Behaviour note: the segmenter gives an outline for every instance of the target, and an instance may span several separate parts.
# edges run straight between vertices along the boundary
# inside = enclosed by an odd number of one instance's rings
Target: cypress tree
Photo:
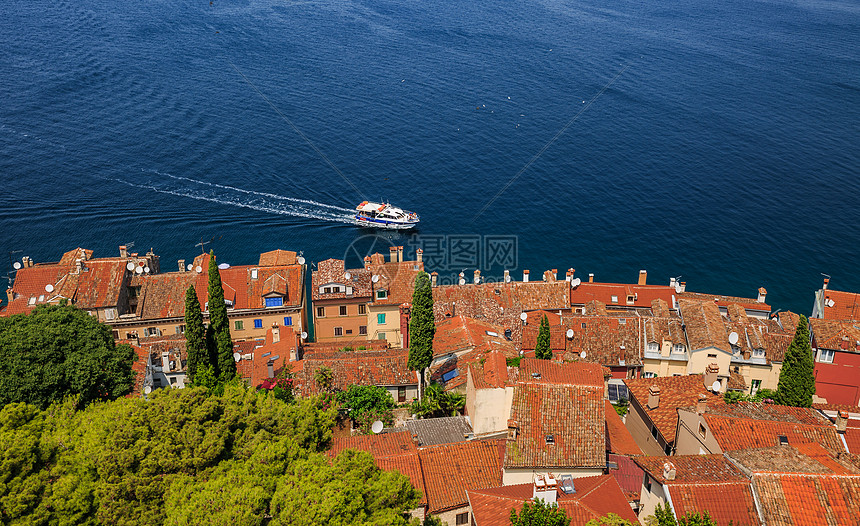
[[[552,359],[553,356],[550,344],[550,329],[547,316],[544,314],[541,320],[535,350],[535,357],[539,359]]]
[[[208,307],[213,349],[210,350],[216,356],[215,368],[218,378],[224,381],[228,381],[234,378],[236,374],[236,365],[233,355],[233,345],[229,328],[229,323],[220,274],[215,258],[214,251],[210,251],[210,256],[208,274]]]
[[[187,374],[190,380],[194,381],[198,369],[202,367],[211,366],[209,351],[206,340],[204,324],[200,305],[195,288],[192,284],[186,291],[185,304],[185,333],[187,357]]]
[[[432,291],[429,276],[426,272],[421,272],[416,277],[412,301],[411,318],[409,322],[409,349],[408,366],[410,370],[420,371],[423,381],[423,372],[430,365],[433,355],[433,341],[435,333],[435,327],[433,311],[433,302]]]
[[[814,363],[809,336],[807,318],[801,314],[794,337],[786,353],[780,373],[776,399],[779,404],[797,407],[811,407],[813,394],[815,393]]]

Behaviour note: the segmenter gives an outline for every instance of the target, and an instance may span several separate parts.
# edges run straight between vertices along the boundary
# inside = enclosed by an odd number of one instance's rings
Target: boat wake
[[[311,200],[294,198],[263,192],[252,191],[225,185],[188,178],[155,171],[143,171],[144,175],[131,180],[117,178],[113,180],[133,187],[150,190],[160,193],[251,209],[269,213],[317,219],[326,221],[350,224],[355,224],[354,211],[348,208],[318,202]]]

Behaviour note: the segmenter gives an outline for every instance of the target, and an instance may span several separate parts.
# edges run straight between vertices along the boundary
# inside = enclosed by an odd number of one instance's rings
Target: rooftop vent
[[[783,435],[779,435],[778,438],[780,447],[781,446],[787,446],[788,444],[788,440],[787,436]]]
[[[532,378],[536,379],[540,379],[541,377],[541,373],[537,372],[532,372],[531,375]]]
[[[545,436],[546,444],[554,444],[554,436],[553,434],[549,434]]]

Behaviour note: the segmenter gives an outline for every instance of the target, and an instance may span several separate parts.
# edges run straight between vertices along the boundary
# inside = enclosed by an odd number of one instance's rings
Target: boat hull
[[[356,224],[360,226],[374,228],[397,229],[410,229],[417,225],[418,221],[394,221],[377,218],[373,218],[357,215],[356,214],[355,219]]]

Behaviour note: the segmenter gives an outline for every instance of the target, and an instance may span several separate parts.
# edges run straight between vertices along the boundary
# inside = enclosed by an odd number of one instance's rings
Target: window
[[[170,384],[172,385],[176,385],[177,381],[177,378],[175,377],[170,377]]]
[[[754,357],[762,358],[766,355],[764,349],[758,348],[757,348],[753,350],[752,355]]]
[[[587,325],[584,321],[582,324],[581,322],[581,328],[584,329],[588,326]]]
[[[286,317],[284,317],[284,326],[288,326],[286,327],[292,326],[292,318],[288,316]]]
[[[254,319],[254,328],[259,329],[263,327],[262,319]]]
[[[784,446],[788,445],[789,444],[787,436],[781,435],[778,436],[779,445]]]
[[[698,433],[703,440],[706,436],[706,429],[702,423],[699,423],[698,429]]]
[[[707,354],[707,358],[710,359],[715,359],[717,358],[717,354],[715,353],[711,353],[713,354]]]
[[[667,456],[671,455],[672,451],[672,448],[670,444],[667,444],[664,449],[664,451]]]
[[[119,335],[118,331],[114,330],[113,329],[112,333],[114,340],[119,339]]]
[[[402,386],[398,388],[398,402],[402,402],[401,403],[406,401],[406,387]]]
[[[455,524],[459,526],[460,525],[468,525],[469,523],[469,512],[465,512],[463,513],[457,514],[456,517]]]
[[[611,303],[618,303],[618,296],[616,295],[612,295],[611,298]]]
[[[265,306],[268,307],[278,307],[283,306],[283,298],[281,297],[274,297],[270,298],[265,298]]]
[[[325,317],[325,307],[317,307],[316,312],[317,317]]]
[[[179,325],[175,327],[175,332],[177,335],[181,335],[185,333],[185,330],[186,326],[184,325]]]
[[[653,372],[644,372],[643,375],[644,378],[655,378],[657,377],[657,373]]]
[[[821,349],[819,353],[819,361],[825,363],[833,363],[835,355],[835,350],[829,349]]]
[[[650,352],[659,352],[660,348],[659,344],[655,342],[650,342],[649,341],[647,350]]]
[[[359,326],[359,335],[367,335],[367,326],[365,325],[361,325],[363,326]]]
[[[158,336],[159,332],[157,328],[153,327],[151,328],[145,328],[144,331],[144,337]]]
[[[763,381],[759,379],[757,380],[752,380],[751,383],[751,395],[755,395],[760,388],[762,382]]]
[[[363,315],[366,314],[366,305],[362,304],[358,305],[358,313],[359,315]]]
[[[635,296],[631,295],[628,295],[626,299],[626,303],[629,305],[633,305],[635,301]]]
[[[113,308],[109,308],[105,310],[105,319],[108,320],[112,320],[116,318],[117,314],[117,309]]]
[[[658,438],[658,431],[656,427],[652,425],[651,428],[651,434],[655,440],[656,439]]]
[[[379,333],[378,334],[378,339],[381,340],[386,340],[386,334],[385,332],[381,332]]]
[[[376,293],[376,298],[379,299],[386,299],[387,297],[387,291],[385,290],[378,290]]]
[[[651,490],[651,481],[647,474],[644,475],[643,485],[648,492],[652,491]]]
[[[386,314],[384,313],[378,313],[377,316],[377,323],[381,325],[383,325],[387,322],[385,320],[386,318]]]
[[[347,314],[347,306],[343,305],[339,307],[339,315],[342,316],[346,316]]]
[[[685,353],[686,347],[684,344],[675,344],[672,349],[672,353],[681,354]]]
[[[619,324],[622,325],[626,324],[626,318],[620,318],[618,321]]]
[[[334,336],[343,336],[343,327],[334,327]]]
[[[243,330],[244,326],[244,325],[242,320],[238,320],[234,322],[234,329],[237,330]]]
[[[353,334],[353,330],[351,329],[346,329],[345,332],[348,336],[349,335]]]

